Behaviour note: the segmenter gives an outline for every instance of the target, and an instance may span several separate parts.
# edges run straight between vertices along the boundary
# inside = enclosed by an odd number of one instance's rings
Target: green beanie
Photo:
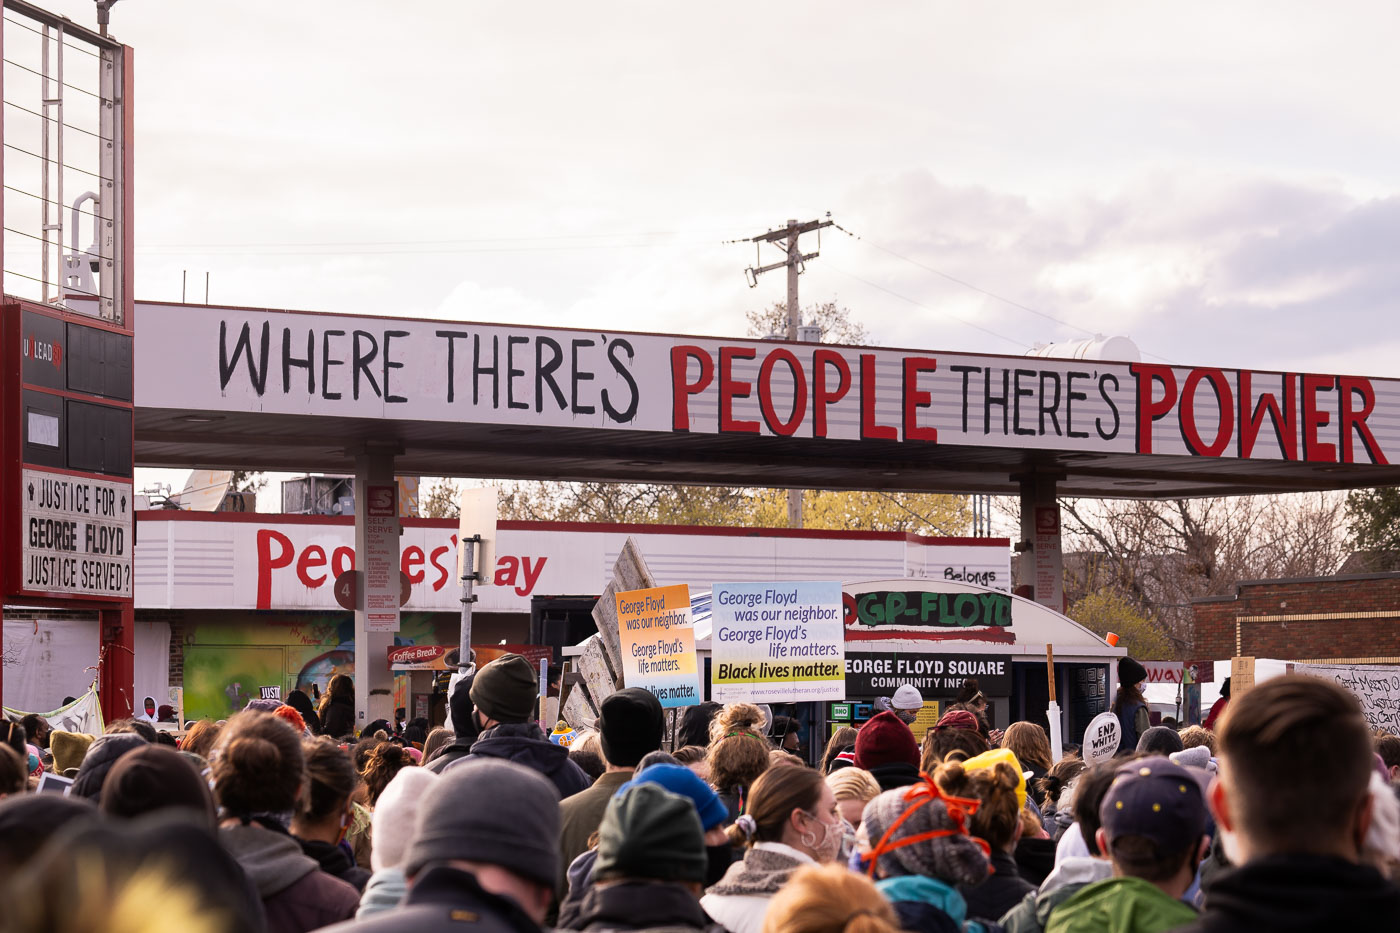
[[[632,784],[611,798],[600,827],[595,877],[599,881],[622,878],[705,883],[707,862],[703,830],[694,804],[690,799],[667,791],[656,783]]]
[[[520,723],[532,720],[538,695],[538,674],[526,658],[518,654],[506,654],[485,665],[475,674],[469,693],[472,703],[484,716],[502,723]]]

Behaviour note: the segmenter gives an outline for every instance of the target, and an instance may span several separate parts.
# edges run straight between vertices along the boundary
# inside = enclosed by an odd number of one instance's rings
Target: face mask
[[[723,844],[706,847],[707,864],[705,885],[707,888],[719,882],[724,876],[733,860],[733,847],[727,842]]]
[[[918,716],[918,711],[910,710],[897,710],[895,713],[898,719],[907,725],[912,725]]]
[[[812,818],[822,826],[822,834],[819,840],[815,834],[804,835],[803,842],[814,854],[816,861],[823,864],[831,862],[836,858],[840,850],[843,839],[842,827],[821,821],[814,816]]]

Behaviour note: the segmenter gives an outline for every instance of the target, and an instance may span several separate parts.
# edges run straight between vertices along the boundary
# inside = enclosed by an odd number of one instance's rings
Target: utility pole
[[[764,266],[756,265],[745,270],[749,286],[756,287],[758,275],[784,267],[787,269],[787,317],[786,338],[791,341],[799,340],[799,329],[802,324],[798,293],[798,277],[804,270],[805,261],[819,256],[820,239],[818,243],[818,250],[808,254],[800,253],[799,238],[803,233],[815,232],[834,223],[829,219],[823,221],[815,220],[801,223],[791,218],[784,227],[747,239],[756,244],[756,252],[766,242],[775,245],[787,255],[784,260]],[[803,526],[802,505],[802,489],[789,489],[787,495],[789,527],[799,528]]]

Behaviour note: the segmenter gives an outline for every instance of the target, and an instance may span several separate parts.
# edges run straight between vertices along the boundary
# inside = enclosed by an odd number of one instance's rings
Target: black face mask
[[[710,887],[722,879],[733,860],[733,848],[727,841],[724,845],[706,846],[707,864],[705,887]]]

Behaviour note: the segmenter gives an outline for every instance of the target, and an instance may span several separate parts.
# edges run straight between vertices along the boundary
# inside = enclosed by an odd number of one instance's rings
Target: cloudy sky
[[[207,271],[213,303],[716,334],[742,334],[744,312],[784,296],[780,272],[746,287],[753,246],[723,244],[795,218],[831,217],[861,240],[828,230],[801,284],[803,302],[840,302],[884,345],[1003,352],[1099,332],[1129,334],[1147,354],[1176,362],[1393,374],[1400,343],[1393,306],[1400,289],[1400,123],[1394,116],[1400,7],[1383,3],[834,3],[558,3],[124,0],[113,11],[113,34],[137,49],[137,296],[178,301],[183,269],[200,300]],[[96,21],[90,0],[47,0],[47,6],[86,24]]]

